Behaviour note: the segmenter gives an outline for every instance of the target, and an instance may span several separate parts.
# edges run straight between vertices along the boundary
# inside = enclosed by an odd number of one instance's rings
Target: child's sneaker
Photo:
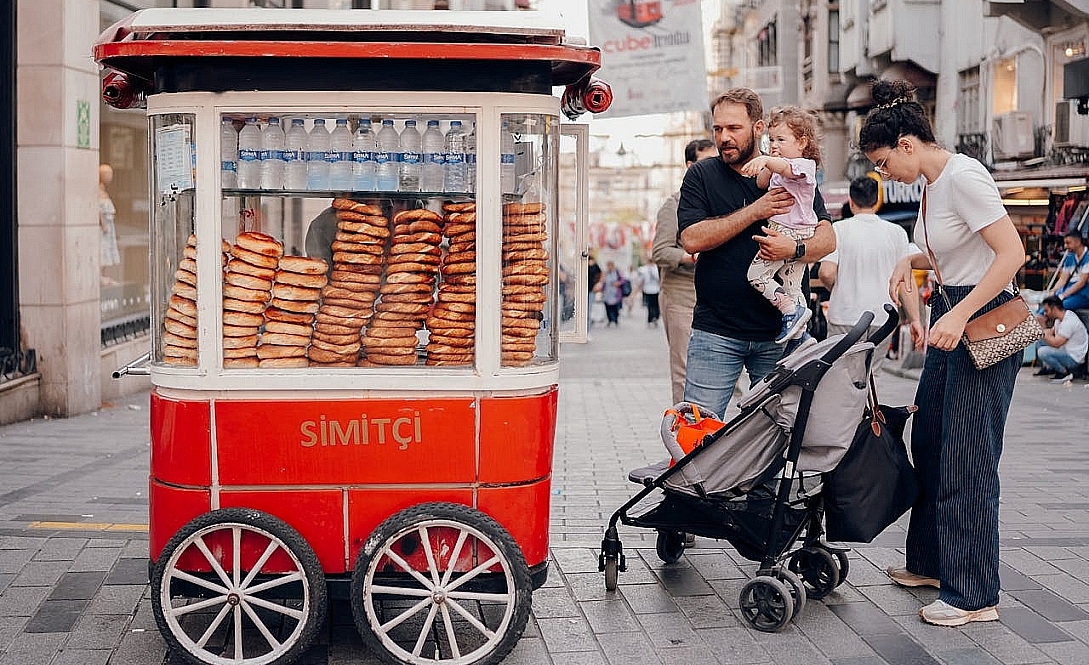
[[[783,344],[794,337],[799,336],[805,331],[805,326],[811,316],[811,311],[806,307],[796,307],[794,311],[788,314],[783,315],[782,324],[782,330],[779,336],[775,340],[775,344]]]
[[[804,332],[799,336],[788,341],[784,350],[783,357],[789,356],[796,351],[802,348],[816,343],[816,341],[808,332]]]

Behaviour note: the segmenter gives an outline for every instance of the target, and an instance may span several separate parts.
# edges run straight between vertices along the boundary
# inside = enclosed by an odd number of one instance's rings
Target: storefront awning
[[[1001,191],[1005,192],[1011,189],[1026,189],[1039,188],[1053,190],[1080,186],[1085,187],[1089,182],[1089,178],[1085,177],[1071,177],[1067,178],[1045,178],[1006,180],[995,181]]]

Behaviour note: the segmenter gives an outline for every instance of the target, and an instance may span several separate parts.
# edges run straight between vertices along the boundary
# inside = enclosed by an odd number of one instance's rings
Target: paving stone
[[[105,585],[144,585],[149,582],[147,558],[119,558],[110,570],[103,583]]]
[[[532,593],[532,607],[533,615],[539,618],[559,618],[564,617],[573,618],[579,616],[579,609],[566,587],[542,587]]]
[[[674,598],[688,596],[713,595],[715,591],[700,574],[691,565],[663,565],[653,570],[661,583]]]
[[[85,600],[46,600],[38,609],[27,624],[24,632],[31,633],[69,633],[76,624],[89,603]]]
[[[1001,665],[1000,661],[996,660],[993,656],[982,649],[978,648],[972,648],[970,649],[961,649],[949,651],[943,651],[936,654],[939,659],[947,665]]]
[[[1051,592],[1044,590],[1023,590],[1025,591],[1010,592],[1013,596],[1049,621],[1054,622],[1080,621],[1089,619],[1088,613]]]
[[[55,633],[44,634],[24,632],[15,638],[8,646],[0,660],[0,665],[49,665],[55,654],[63,644],[66,638],[65,634]]]
[[[899,665],[940,665],[939,661],[926,652],[922,647],[909,636],[903,633],[866,635],[863,638],[874,650],[879,655],[887,661]]]
[[[755,665],[774,662],[769,653],[754,641],[749,630],[742,628],[729,628],[725,629],[702,629],[697,631],[707,645],[710,652],[720,665]]]
[[[662,661],[646,636],[641,632],[632,632],[630,633],[608,633],[598,636],[598,641],[604,654],[610,665],[632,665],[636,662],[640,665],[661,665]]]
[[[111,649],[102,649],[94,650],[92,649],[66,648],[57,654],[56,658],[51,663],[51,665],[105,665],[110,662],[111,653]]]
[[[1005,564],[1000,564],[1000,570],[1001,588],[1005,591],[1032,590],[1041,588],[1040,584],[1032,580],[1029,576],[1025,575]]]
[[[590,627],[585,620],[581,618],[574,618],[539,619],[537,623],[549,652],[553,654],[571,651],[592,651],[597,649],[597,644]]]
[[[710,596],[687,596],[675,598],[675,602],[687,618],[694,629],[740,627],[740,623],[723,601],[716,595]]]
[[[109,571],[119,558],[120,549],[115,545],[111,548],[84,548],[72,562],[71,570],[76,571]]]
[[[49,600],[89,600],[95,596],[105,577],[105,573],[91,572],[68,572],[63,575],[49,596]]]
[[[39,606],[51,592],[50,587],[8,587],[0,597],[0,617],[28,617],[34,614]]]
[[[47,586],[52,587],[68,570],[70,564],[66,561],[29,561],[10,584],[14,586]]]
[[[1073,640],[1071,636],[1055,626],[1033,611],[1010,608],[1001,612],[1001,622],[1030,643],[1059,642]]]
[[[648,584],[640,584],[636,585],[623,585],[617,588],[622,593],[635,614],[652,614],[678,612],[678,608],[667,591],[658,585]]]
[[[901,632],[899,626],[889,617],[869,602],[859,602],[857,603],[847,603],[830,606],[831,611],[843,622],[864,638],[875,635],[892,634],[897,634]]]
[[[632,632],[640,629],[640,624],[622,599],[618,597],[601,601],[588,601],[580,604],[579,609],[583,612],[592,631],[596,634],[611,632]]]
[[[528,638],[523,636],[516,644],[511,652],[504,660],[503,664],[520,665],[551,665],[548,651],[544,640],[539,637],[535,638]],[[569,665],[571,658],[581,654],[577,652],[567,652],[563,657],[565,664]],[[590,663],[595,662],[589,659]],[[585,652],[593,654],[595,652]],[[325,660],[321,665],[325,665]]]
[[[682,613],[678,612],[657,614],[641,614],[635,615],[638,621],[643,627],[655,648],[659,650],[680,647],[690,647],[704,644]]]

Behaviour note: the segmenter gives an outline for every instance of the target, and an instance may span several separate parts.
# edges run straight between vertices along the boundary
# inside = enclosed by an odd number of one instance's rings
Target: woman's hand
[[[912,272],[911,257],[907,256],[898,261],[890,278],[889,287],[889,295],[892,302],[900,302],[900,290],[903,289],[905,293],[912,293],[915,288],[915,280]]]
[[[909,325],[913,345],[916,351],[922,351],[926,343],[926,332],[924,327],[920,321],[911,321]]]
[[[963,314],[957,307],[953,308],[937,320],[930,330],[928,345],[946,351],[952,351],[960,341],[970,314]]]

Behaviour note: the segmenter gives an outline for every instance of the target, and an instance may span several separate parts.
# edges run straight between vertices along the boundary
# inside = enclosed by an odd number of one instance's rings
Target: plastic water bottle
[[[330,150],[327,154],[330,163],[329,180],[329,186],[330,190],[343,191],[350,190],[352,186],[352,137],[347,125],[347,118],[337,118],[335,127],[330,136]]]
[[[284,157],[286,142],[285,134],[281,126],[279,118],[273,117],[269,119],[268,124],[261,133],[261,148],[260,181],[261,188],[267,190],[278,190],[284,188],[284,180],[285,164]]]
[[[515,162],[515,146],[514,139],[507,121],[503,121],[501,126],[500,141],[500,148],[501,158],[500,171],[501,193],[516,193]]]
[[[472,131],[466,136],[466,152],[465,156],[466,174],[466,190],[469,192],[476,192],[475,186],[477,175],[476,133],[475,123]]]
[[[373,191],[375,187],[375,169],[374,154],[377,149],[376,139],[372,127],[370,119],[360,119],[353,141],[352,189],[356,191]]]
[[[405,120],[405,126],[400,136],[400,143],[401,159],[399,167],[399,191],[416,192],[421,191],[422,152],[422,140],[421,135],[416,126],[416,120]]]
[[[307,190],[329,190],[329,170],[330,162],[326,161],[326,153],[330,151],[330,136],[325,124],[325,119],[317,118],[308,136],[307,157]]]
[[[398,160],[400,149],[400,140],[392,119],[383,119],[382,127],[377,136],[377,149],[375,156],[376,189],[380,191],[397,191],[399,181]]]
[[[462,122],[454,119],[445,137],[444,150],[444,192],[461,193],[466,191],[466,167],[465,162],[466,136],[462,129]]]
[[[238,133],[235,129],[231,118],[224,117],[221,124],[220,146],[221,150],[221,189],[232,189],[237,187]]]
[[[421,190],[427,192],[443,192],[443,174],[445,138],[439,129],[439,120],[427,120],[427,128],[422,137],[422,144],[423,162],[421,174]]]
[[[256,123],[256,118],[248,118],[245,125],[238,134],[239,159],[237,175],[237,184],[239,189],[257,189],[260,185],[260,166],[261,132]]]
[[[284,153],[285,167],[284,188],[290,190],[305,190],[307,185],[307,153],[308,135],[304,127],[304,120],[300,118],[293,118],[290,129],[286,132],[286,149]]]

